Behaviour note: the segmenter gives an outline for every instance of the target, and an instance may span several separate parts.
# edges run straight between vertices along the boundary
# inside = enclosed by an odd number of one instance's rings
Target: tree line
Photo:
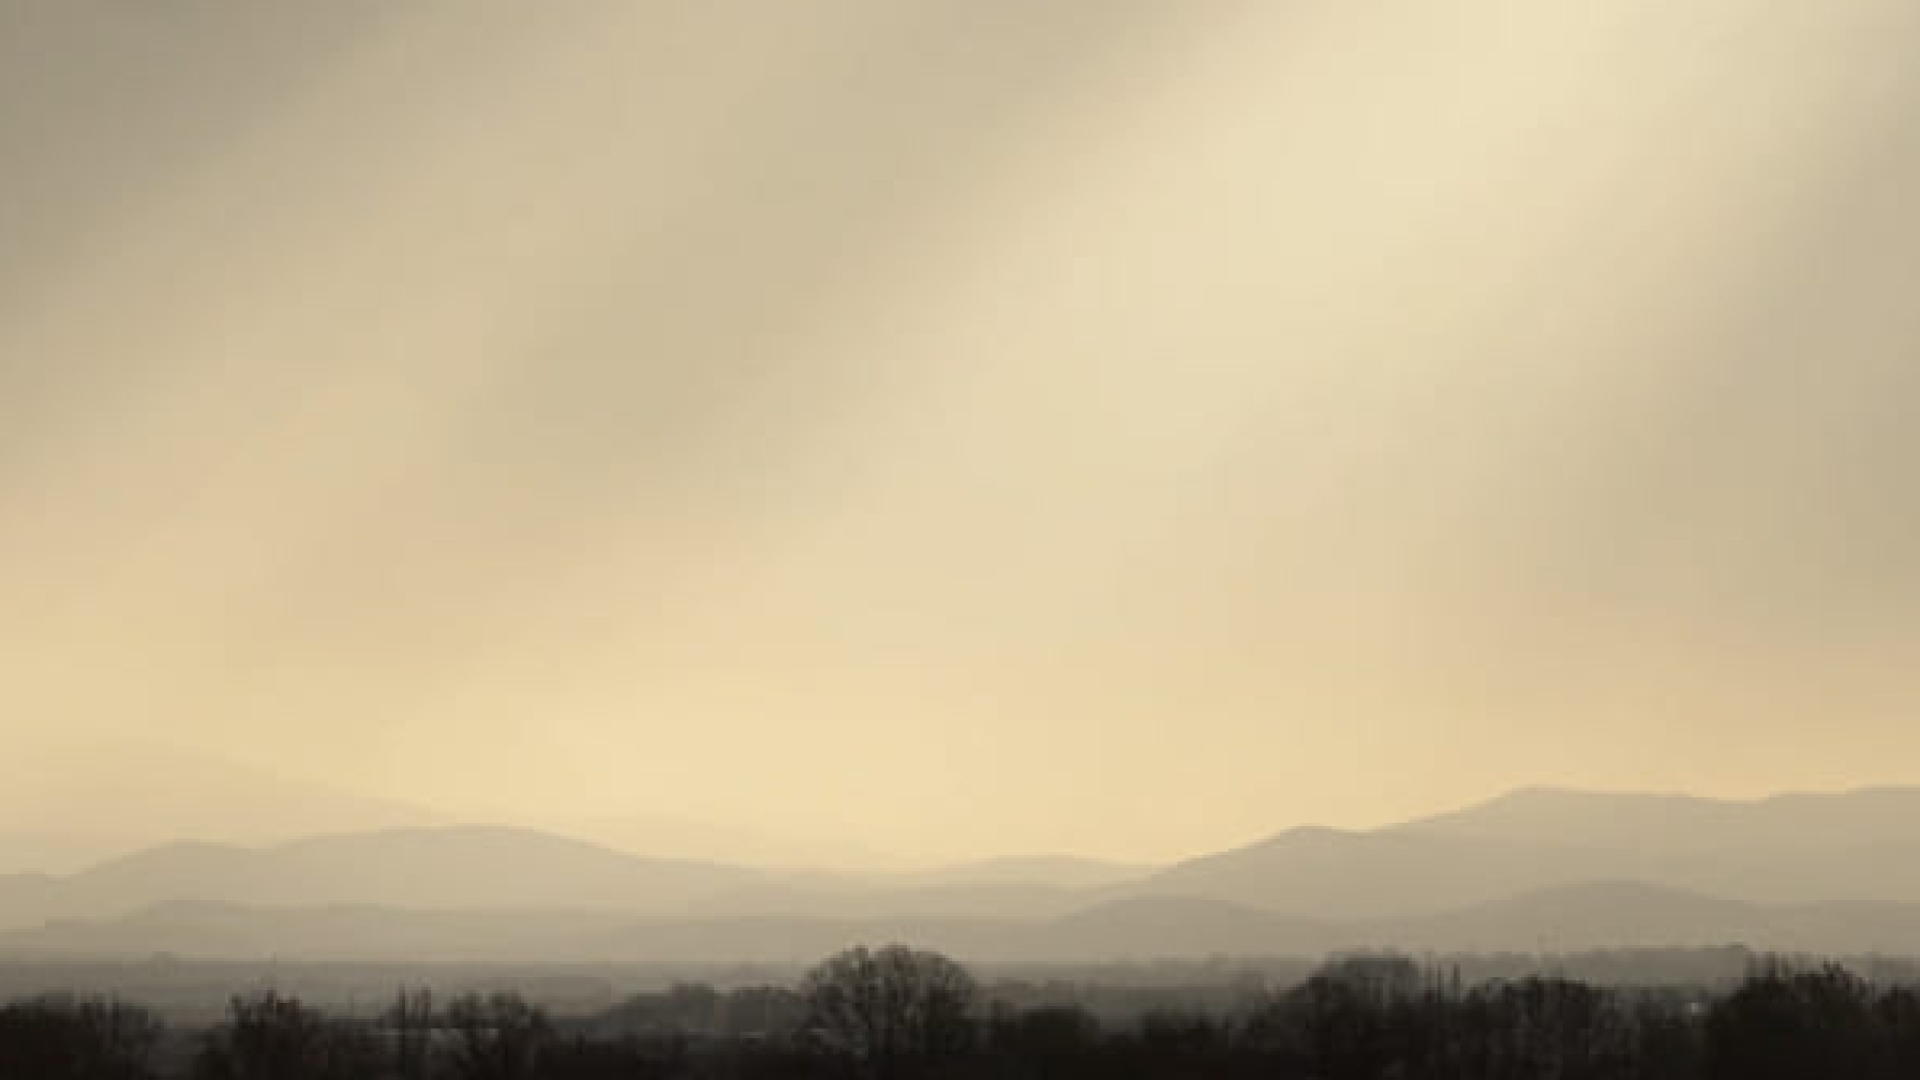
[[[0,1006],[0,1080],[705,1080],[811,1077],[863,1080],[1137,1077],[1309,1080],[1887,1080],[1920,1076],[1920,992],[1911,986],[1874,984],[1841,967],[1761,962],[1737,986],[1711,999],[1536,976],[1461,986],[1458,975],[1392,956],[1332,960],[1300,984],[1263,992],[1229,1013],[1158,1008],[1118,1021],[1070,1004],[1013,1005],[985,993],[964,967],[941,954],[897,946],[849,949],[818,964],[796,987],[741,987],[725,993],[698,984],[638,997],[590,1018],[557,1018],[512,993],[465,994],[440,1003],[425,990],[403,990],[375,1016],[342,1017],[274,993],[232,999],[225,1021],[182,1041],[146,1009],[116,1001],[43,998]]]

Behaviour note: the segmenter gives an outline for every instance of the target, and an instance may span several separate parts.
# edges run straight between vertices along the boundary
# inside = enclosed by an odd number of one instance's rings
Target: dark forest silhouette
[[[207,1030],[171,1032],[146,1008],[108,1000],[37,999],[0,1007],[0,1077],[42,1080],[576,1080],[791,1077],[892,1078],[1266,1077],[1329,1080],[1467,1080],[1776,1080],[1804,1078],[1880,1080],[1920,1075],[1920,991],[1909,985],[1876,985],[1839,966],[1760,961],[1743,981],[1702,1003],[1690,995],[1537,976],[1462,986],[1458,971],[1391,956],[1336,958],[1296,986],[1260,990],[1231,1012],[1151,1004],[1125,1020],[1102,1018],[1075,1004],[1015,1004],[983,991],[963,966],[936,953],[891,946],[849,949],[816,965],[797,987],[747,986],[724,992],[696,983],[637,997],[593,1016],[559,1019],[512,993],[466,994],[438,1003],[427,992],[403,990],[376,1016],[335,1016],[276,993],[233,998],[225,1021]]]

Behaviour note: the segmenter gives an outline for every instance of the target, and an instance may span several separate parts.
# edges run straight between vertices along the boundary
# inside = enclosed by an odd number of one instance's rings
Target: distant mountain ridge
[[[1920,787],[1735,802],[1529,788],[1448,814],[1366,832],[1308,827],[1150,872],[1106,864],[1011,860],[917,874],[783,873],[689,860],[647,859],[564,836],[501,826],[429,826],[323,836],[263,847],[199,843],[164,844],[69,875],[0,877],[0,950],[86,954],[166,950],[226,956],[367,948],[383,956],[515,953],[644,957],[649,950],[690,959],[755,958],[754,950],[786,954],[822,942],[906,935],[998,958],[1198,955],[1220,952],[1308,952],[1374,946],[1511,950],[1742,944],[1772,948],[1920,950]]]
[[[1836,793],[1785,793],[1752,800],[1726,800],[1674,794],[1613,794],[1554,787],[1525,787],[1464,809],[1407,822],[1393,831],[1516,842],[1598,847],[1657,847],[1670,850],[1692,850],[1883,844],[1920,844],[1920,786],[1881,786]]]
[[[1236,849],[1179,863],[1153,876],[1143,886],[1153,891],[1209,896],[1289,914],[1312,915],[1336,912],[1355,917],[1379,917],[1443,909],[1491,900],[1518,890],[1567,883],[1595,876],[1579,854],[1545,845],[1406,834],[1391,831],[1357,832],[1303,827]]]
[[[161,743],[123,740],[110,743],[50,744],[22,740],[7,745],[16,778],[0,789],[0,874],[34,872],[73,874],[113,858],[182,839],[248,846],[278,843],[314,836],[446,824],[446,817],[425,807],[266,770],[219,756]],[[273,813],[254,817],[234,808],[270,805]]]
[[[1145,961],[1225,955],[1306,957],[1353,950],[1553,954],[1600,950],[1753,948],[1839,955],[1910,954],[1920,937],[1920,905],[1874,908],[1766,908],[1634,883],[1604,882],[1529,893],[1447,912],[1379,919],[1303,918],[1206,897],[1149,895],[1113,899],[1067,915],[1047,918],[917,915],[838,917],[767,915],[643,918],[601,910],[410,910],[359,905],[265,908],[180,901],[112,919],[55,921],[35,929],[0,932],[0,956],[28,959],[127,959],[164,954],[212,960],[498,961],[503,962],[806,962],[855,942],[907,941],[981,961]]]
[[[175,901],[201,901],[264,907],[344,904],[427,910],[578,908],[649,912],[677,911],[710,896],[761,882],[754,871],[689,861],[641,859],[588,843],[530,830],[499,826],[434,826],[318,837],[259,848],[192,842],[169,844],[114,859],[77,874],[50,880],[65,914],[121,913]]]

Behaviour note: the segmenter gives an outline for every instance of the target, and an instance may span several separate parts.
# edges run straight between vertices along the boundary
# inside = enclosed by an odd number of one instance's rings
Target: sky
[[[1904,0],[1392,3],[888,0],[254,5],[77,0],[0,9],[0,733],[26,743],[196,753],[457,818],[547,823],[632,816],[765,831],[925,860],[1052,852],[1152,861],[1226,847],[1302,822],[1366,827],[1452,807],[1525,783],[1738,796],[1920,780],[1920,302],[1920,8]],[[47,792],[66,829],[120,829],[113,799],[59,798],[75,759],[0,754],[0,788]],[[278,810],[254,791],[232,816],[271,824]]]

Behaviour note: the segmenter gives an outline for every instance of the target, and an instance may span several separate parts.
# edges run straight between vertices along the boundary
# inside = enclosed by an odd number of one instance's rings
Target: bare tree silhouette
[[[542,1075],[543,1059],[551,1053],[558,1041],[545,1013],[514,994],[498,993],[487,996],[469,995],[453,1000],[445,1011],[445,1021],[455,1034],[455,1043],[448,1058],[452,1075],[462,1080],[527,1080]]]
[[[974,979],[962,966],[940,954],[895,944],[872,952],[864,946],[848,949],[822,962],[806,975],[805,990],[815,1037],[828,1049],[848,1057],[876,1076],[893,1076],[910,1063],[953,1055],[966,1050],[973,1032],[968,1017],[977,991]]]

